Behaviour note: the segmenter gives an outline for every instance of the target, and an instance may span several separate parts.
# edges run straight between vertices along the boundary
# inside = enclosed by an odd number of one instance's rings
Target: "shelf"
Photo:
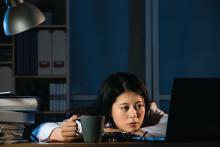
[[[0,65],[13,65],[13,62],[9,61],[8,62],[2,61],[0,61]]]
[[[63,76],[50,76],[52,75],[45,76],[31,75],[16,75],[15,78],[18,79],[64,79],[67,77]]]
[[[4,47],[5,46],[10,47],[14,45],[13,43],[0,43],[0,47]]]
[[[69,102],[67,90],[68,77],[67,75],[68,67],[66,63],[68,61],[66,53],[68,49],[67,42],[67,13],[67,0],[26,0],[28,1],[36,6],[44,13],[46,17],[46,21],[37,27],[14,36],[5,36],[3,30],[0,30],[0,66],[2,70],[2,74],[5,74],[4,70],[10,68],[11,75],[9,80],[5,78],[5,75],[1,76],[0,81],[7,81],[0,83],[0,91],[3,91],[6,84],[4,83],[12,83],[9,90],[19,95],[32,95],[37,96],[41,98],[42,102],[39,107],[39,112],[36,113],[38,117],[37,121],[61,121],[66,119],[66,112],[52,112],[49,110],[60,111],[64,111],[67,109]],[[51,65],[51,70],[48,70],[48,72],[42,72],[41,69],[45,67],[39,65],[39,61],[45,61],[43,60],[49,61]],[[58,97],[62,97],[65,104],[61,103],[63,107],[54,103],[50,105],[50,102],[55,100],[54,96]],[[52,109],[53,104],[54,105],[58,106],[57,109]],[[41,34],[45,32],[49,35],[47,37]],[[62,62],[54,62],[56,61],[64,61]],[[46,51],[43,49],[49,49]],[[58,70],[62,68],[62,71]],[[57,44],[52,44],[55,42]],[[40,45],[45,45],[43,47]]]
[[[38,25],[38,29],[66,29],[66,25],[40,25],[39,27]]]
[[[66,115],[66,112],[58,112],[44,111],[40,111],[36,113],[38,114],[42,114],[55,115]]]

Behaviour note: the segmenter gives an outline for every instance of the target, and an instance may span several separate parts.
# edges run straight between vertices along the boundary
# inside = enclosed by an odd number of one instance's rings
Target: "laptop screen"
[[[174,81],[172,90],[170,108],[168,122],[166,140],[169,141],[220,141],[220,78],[178,78],[174,80]]]

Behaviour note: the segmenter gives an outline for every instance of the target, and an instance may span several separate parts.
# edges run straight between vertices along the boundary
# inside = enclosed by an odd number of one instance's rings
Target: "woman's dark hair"
[[[128,91],[134,92],[139,95],[143,97],[145,104],[145,110],[146,108],[145,116],[148,112],[150,103],[149,100],[146,88],[143,82],[140,81],[134,74],[125,72],[118,72],[110,75],[106,78],[102,84],[102,85],[98,98],[99,104],[102,111],[102,116],[103,114],[106,118],[106,122],[110,123],[113,126],[111,127],[115,127],[114,121],[113,120],[111,116],[111,112],[113,103],[115,102],[117,97],[123,93],[123,92]]]

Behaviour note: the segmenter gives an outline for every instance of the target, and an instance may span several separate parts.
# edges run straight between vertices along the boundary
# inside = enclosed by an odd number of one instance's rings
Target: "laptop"
[[[166,138],[165,140],[169,142],[190,141],[220,141],[220,78],[178,78],[174,80],[173,85],[171,96],[171,100],[169,114],[167,130]]]

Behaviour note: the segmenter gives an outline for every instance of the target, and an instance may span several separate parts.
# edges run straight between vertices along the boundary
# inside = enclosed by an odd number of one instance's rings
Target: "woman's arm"
[[[155,102],[152,102],[150,106],[150,112],[151,114],[149,116],[152,122],[155,122],[156,119],[157,122],[152,125],[146,127],[140,128],[141,129],[134,134],[138,135],[143,136],[143,135],[148,136],[157,136],[164,137],[166,136],[166,132],[168,119],[168,115],[166,114],[161,110],[160,110]],[[159,120],[157,119],[160,118]]]
[[[46,123],[42,124],[33,131],[32,134],[31,138],[34,140],[38,140],[40,142],[49,142],[58,141],[69,142],[74,140],[79,139],[79,131],[81,134],[81,124],[77,121],[78,117],[75,115],[72,116],[72,117],[67,120],[65,120],[61,123]]]
[[[31,139],[34,141],[44,142],[48,142],[49,140],[49,136],[50,136],[52,131],[57,128],[60,127],[61,127],[62,123],[61,122],[55,123],[47,122],[49,123],[44,123],[40,125],[33,130],[31,135]]]
[[[158,124],[151,126],[149,126],[141,128],[141,129],[143,132],[147,132],[146,136],[157,136],[164,137],[166,136],[166,132],[168,119],[168,115],[166,114],[164,114],[158,123]]]
[[[149,126],[141,128],[135,132],[135,134],[141,136],[145,135],[147,137],[157,136],[161,137],[165,137],[166,135],[166,130],[167,126],[168,116],[167,114],[163,114],[163,115],[159,122],[158,123],[158,124],[151,126]],[[121,130],[113,128],[104,128],[104,132],[107,133],[121,132]]]

